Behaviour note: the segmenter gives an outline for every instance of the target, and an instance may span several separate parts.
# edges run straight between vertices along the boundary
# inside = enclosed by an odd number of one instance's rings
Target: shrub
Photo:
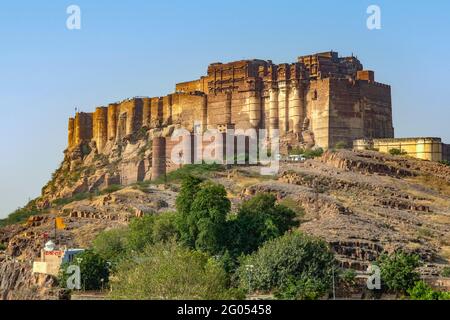
[[[351,269],[345,269],[339,276],[340,281],[345,285],[352,286],[354,286],[356,283],[356,278],[357,274],[355,270]]]
[[[129,225],[129,230],[127,238],[127,243],[130,250],[138,252],[143,250],[147,245],[154,243],[153,233],[153,229],[155,221],[155,215],[145,215],[144,217],[132,219]]]
[[[411,300],[450,300],[450,293],[448,292],[443,292],[435,291],[428,285],[423,281],[418,281],[412,288],[407,291],[409,295]]]
[[[180,233],[177,224],[179,220],[179,215],[175,212],[167,212],[159,215],[155,217],[152,234],[153,234],[153,239],[154,243],[161,242],[167,242],[173,240],[178,240],[180,237]]]
[[[409,289],[411,289],[420,278],[420,274],[416,270],[421,264],[420,260],[418,255],[412,255],[401,252],[397,252],[390,255],[384,254],[376,261],[381,270],[381,278],[384,285],[391,291],[397,293],[404,293]]]
[[[86,250],[86,251],[77,255],[72,263],[64,263],[61,267],[60,272],[58,278],[60,286],[65,287],[67,280],[70,275],[66,273],[67,269],[70,265],[76,265],[80,267],[81,281],[81,285],[83,290],[97,290],[102,289],[103,285],[107,285],[109,280],[109,267],[107,262],[98,254],[91,250]]]
[[[141,218],[136,218],[131,221],[128,227],[101,232],[93,241],[93,250],[97,253],[104,259],[115,265],[124,258],[127,258],[135,252],[141,252],[146,246],[160,242],[165,242],[179,239],[179,233],[177,225],[178,217],[177,213],[165,213],[158,215],[148,214]]]
[[[346,149],[348,146],[347,142],[343,141],[340,141],[336,143],[335,148],[339,150],[340,149]]]
[[[403,151],[399,149],[393,148],[394,149],[390,149],[389,152],[391,155],[396,156],[403,155],[407,155],[407,152]]]
[[[295,147],[296,148],[292,148],[289,152],[289,155],[301,155],[305,153],[305,150],[301,148]]]
[[[40,214],[41,212],[37,207],[35,203],[37,201],[35,200],[31,200],[25,207],[17,209],[17,210],[10,214],[9,214],[7,218],[0,220],[0,227],[3,227],[9,225],[21,223],[25,222],[29,217]]]
[[[110,194],[118,191],[122,189],[124,187],[120,185],[112,185],[104,189],[99,193],[103,195],[107,194]]]
[[[204,179],[211,177],[215,172],[223,171],[225,167],[223,165],[215,164],[208,164],[205,163],[201,164],[193,164],[185,165],[178,169],[174,171],[168,173],[165,178],[161,178],[160,180],[154,181],[151,183],[157,184],[182,182],[186,177],[191,176],[199,178]]]
[[[450,267],[446,266],[448,267],[444,267],[441,273],[441,276],[444,277],[450,277]]]
[[[0,243],[0,251],[5,251],[7,249],[7,245],[4,243]]]
[[[297,299],[316,298],[323,295],[329,290],[332,280],[332,273],[335,262],[334,256],[325,242],[305,235],[300,233],[295,232],[286,234],[282,237],[272,240],[266,243],[256,252],[243,260],[237,272],[241,287],[251,291],[255,290],[262,291],[276,291],[277,297],[285,299]]]
[[[217,299],[244,298],[239,292],[228,290],[226,286],[226,274],[219,263],[204,254],[178,245],[174,242],[166,242],[147,247],[139,257],[132,261],[123,261],[115,275],[111,295],[112,299],[130,299],[134,300],[165,299],[179,300],[188,299],[206,299],[210,300]]]
[[[450,166],[450,161],[446,160],[444,160],[440,162],[441,164],[445,165]]]
[[[317,157],[321,157],[323,155],[324,151],[322,148],[317,148],[319,149],[310,150],[306,151],[303,155],[306,159],[312,159]]]
[[[87,192],[85,193],[80,193],[76,194],[71,197],[58,199],[54,200],[52,204],[55,206],[64,206],[68,204],[73,202],[85,200],[90,198],[94,196],[94,194],[92,193]]]
[[[105,260],[115,264],[126,254],[127,246],[128,228],[121,228],[119,229],[114,229],[102,232],[96,236],[93,242],[93,248],[94,252],[100,255]]]
[[[258,249],[258,247],[267,241],[282,236],[287,231],[293,227],[298,226],[298,222],[295,221],[296,213],[290,209],[282,205],[277,204],[275,195],[264,193],[257,195],[248,201],[244,202],[241,206],[237,214],[236,218],[228,222],[227,233],[229,237],[228,244],[228,248],[233,255],[248,254]]]

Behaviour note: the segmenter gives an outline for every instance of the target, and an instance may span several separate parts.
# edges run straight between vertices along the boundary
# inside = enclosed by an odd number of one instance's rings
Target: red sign
[[[64,251],[45,251],[45,255],[48,256],[56,256],[60,257],[64,255]]]

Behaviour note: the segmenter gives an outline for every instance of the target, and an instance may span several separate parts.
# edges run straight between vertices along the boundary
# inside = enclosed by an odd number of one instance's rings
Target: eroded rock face
[[[260,176],[258,167],[237,167],[210,175],[213,181],[224,185],[229,194],[233,209],[237,209],[242,201],[264,192],[274,193],[280,202],[287,201],[304,210],[299,229],[303,232],[320,238],[328,242],[343,267],[363,270],[384,252],[390,253],[399,250],[418,254],[426,263],[420,272],[428,276],[437,277],[445,264],[449,264],[447,251],[450,247],[450,189],[446,179],[447,168],[433,163],[401,157],[394,157],[373,152],[355,152],[342,150],[327,153],[321,158],[303,163],[282,163],[278,177],[270,178]],[[67,228],[58,233],[58,240],[70,247],[89,247],[97,234],[104,230],[126,226],[130,219],[148,214],[163,214],[168,211],[174,211],[177,186],[151,186],[143,188],[134,186],[104,195],[71,203],[61,207],[59,212],[51,212],[30,218],[26,224],[7,227],[0,230],[0,242],[9,244],[6,252],[0,255],[0,282],[3,289],[0,294],[7,298],[34,297],[32,292],[38,291],[36,297],[56,297],[52,290],[50,295],[33,288],[40,288],[39,283],[43,283],[43,288],[52,287],[53,283],[48,279],[37,279],[31,275],[29,262],[36,258],[44,242],[42,234],[51,234],[54,229],[54,218],[57,214],[64,217]],[[436,180],[444,184],[434,185]],[[15,265],[10,259],[16,259]]]
[[[448,263],[442,253],[450,242],[450,189],[436,189],[423,183],[422,177],[428,177],[436,169],[438,173],[434,179],[445,179],[444,174],[448,169],[438,164],[401,157],[394,157],[374,152],[355,152],[343,150],[334,152],[328,152],[320,159],[310,160],[305,163],[283,164],[277,181],[266,181],[247,187],[240,196],[246,198],[261,192],[269,192],[275,194],[279,200],[290,198],[299,206],[304,208],[305,214],[299,230],[326,240],[335,251],[342,266],[363,270],[382,253],[400,250],[418,254],[427,264],[422,273],[437,275],[438,265]]]
[[[414,176],[416,175],[413,170],[405,168],[396,162],[390,163],[388,158],[378,153],[375,157],[368,154],[358,153],[343,150],[339,152],[327,152],[323,155],[322,160],[323,162],[338,168],[365,174],[375,174],[386,175],[400,178]]]
[[[55,280],[53,277],[45,275],[33,275],[31,263],[18,262],[13,259],[6,256],[0,257],[0,300],[39,300],[58,299],[61,291],[55,287]]]

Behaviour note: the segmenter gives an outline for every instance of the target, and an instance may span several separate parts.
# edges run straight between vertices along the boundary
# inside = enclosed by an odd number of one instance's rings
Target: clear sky
[[[93,111],[95,107],[133,96],[160,96],[173,92],[175,83],[194,79],[204,74],[209,63],[219,61],[225,62],[246,58],[271,59],[276,63],[295,62],[296,56],[334,49],[342,55],[356,54],[367,69],[375,69],[377,81],[392,85],[394,121],[397,136],[438,136],[450,143],[450,111],[449,107],[450,77],[450,1],[387,1],[343,0],[339,1],[265,0],[192,0],[166,1],[130,0],[126,1],[50,0],[14,0],[0,4],[0,137],[2,141],[0,159],[0,218],[36,196],[62,160],[67,141],[67,119],[74,114],[75,106],[84,111]],[[380,5],[382,29],[369,31],[366,26],[367,7],[372,4]],[[81,9],[81,30],[66,29],[67,6],[77,4]]]

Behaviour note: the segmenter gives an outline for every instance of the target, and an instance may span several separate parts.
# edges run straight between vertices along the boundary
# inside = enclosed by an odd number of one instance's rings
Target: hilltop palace
[[[69,151],[84,143],[93,143],[98,153],[108,154],[114,144],[134,134],[143,128],[149,129],[181,127],[193,132],[198,130],[216,129],[223,133],[233,129],[264,129],[269,132],[279,130],[281,152],[286,153],[292,148],[333,148],[337,145],[351,147],[358,139],[357,148],[375,145],[372,141],[393,141],[394,133],[392,114],[391,86],[375,82],[375,72],[365,69],[356,57],[339,57],[338,53],[332,51],[299,57],[295,63],[278,65],[266,60],[245,60],[228,63],[214,63],[209,65],[207,75],[195,80],[177,84],[174,93],[161,97],[139,97],[97,108],[94,113],[77,113],[75,118],[69,118]],[[431,139],[432,146],[426,140],[423,148],[442,148],[440,141]],[[170,153],[170,144],[163,142],[166,155]]]
[[[282,140],[289,144],[302,144],[329,148],[340,142],[351,146],[354,140],[360,138],[393,138],[394,132],[392,121],[391,91],[390,86],[375,82],[373,71],[364,70],[362,65],[356,57],[339,57],[335,51],[299,57],[296,63],[274,65],[272,61],[256,60],[245,60],[225,64],[213,63],[208,68],[207,75],[197,80],[177,84],[175,93],[163,97],[149,98],[135,98],[104,107],[98,107],[94,113],[79,113],[69,120],[69,148],[75,146],[84,140],[94,140],[100,153],[109,142],[121,139],[142,127],[152,128],[179,125],[192,131],[195,122],[200,122],[203,128],[216,128],[222,131],[232,128],[237,129],[259,128],[271,130],[279,129]]]

